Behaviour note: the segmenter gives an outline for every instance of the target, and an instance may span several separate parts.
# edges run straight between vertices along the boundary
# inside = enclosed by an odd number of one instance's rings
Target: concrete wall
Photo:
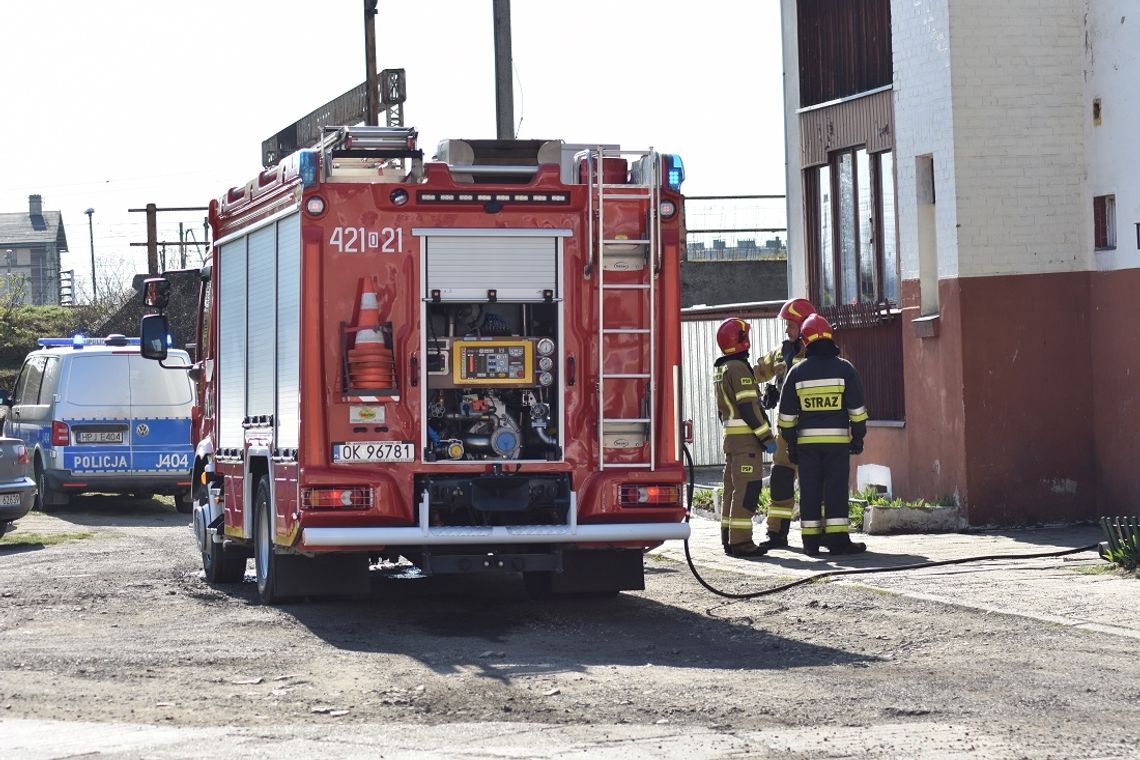
[[[787,298],[787,261],[725,261],[721,262],[693,261],[683,261],[682,266],[682,307],[781,300]]]

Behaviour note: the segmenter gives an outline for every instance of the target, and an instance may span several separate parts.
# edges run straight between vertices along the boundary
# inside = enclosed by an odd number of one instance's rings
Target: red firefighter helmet
[[[833,331],[831,325],[821,314],[815,313],[808,316],[803,322],[801,326],[801,335],[806,343],[809,345],[821,339],[833,340]]]
[[[809,316],[816,313],[816,309],[812,303],[806,299],[802,298],[796,298],[786,302],[781,309],[779,313],[780,318],[793,322],[802,327],[804,320]]]
[[[748,322],[738,318],[730,318],[723,321],[717,331],[717,342],[722,354],[727,355],[733,354],[748,350],[750,346],[749,334],[750,326]]]

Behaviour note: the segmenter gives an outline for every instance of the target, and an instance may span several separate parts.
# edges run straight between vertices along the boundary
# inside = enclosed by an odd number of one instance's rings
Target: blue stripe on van
[[[127,427],[125,444],[108,444],[74,445],[62,448],[64,468],[73,472],[89,474],[132,472],[170,473],[189,471],[194,449],[190,442],[190,418],[136,418],[132,420],[110,418],[100,419],[86,418],[63,420],[73,427],[104,425]]]

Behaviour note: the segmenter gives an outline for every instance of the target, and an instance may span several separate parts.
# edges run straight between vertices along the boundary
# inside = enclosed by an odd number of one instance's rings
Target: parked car
[[[71,495],[87,492],[129,493],[134,495],[173,494],[180,511],[190,512],[190,466],[193,456],[190,435],[193,389],[186,370],[169,367],[191,363],[185,351],[171,349],[166,366],[140,357],[137,339],[115,334],[102,339],[70,338],[40,338],[41,349],[31,352],[23,363],[9,404],[6,434],[24,441],[30,461],[29,467],[38,489],[37,508],[66,503]]]
[[[35,481],[26,475],[30,458],[25,444],[19,439],[7,437],[0,437],[0,536],[4,535],[14,521],[26,515],[32,507],[36,493]]]

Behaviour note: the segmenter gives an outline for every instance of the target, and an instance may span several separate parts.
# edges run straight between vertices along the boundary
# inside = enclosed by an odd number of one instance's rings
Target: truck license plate
[[[414,447],[412,443],[386,441],[372,442],[334,443],[332,449],[332,462],[337,463],[367,463],[414,462]]]
[[[21,502],[21,495],[17,493],[8,493],[4,494],[0,494],[0,505],[4,506],[19,505]]]

